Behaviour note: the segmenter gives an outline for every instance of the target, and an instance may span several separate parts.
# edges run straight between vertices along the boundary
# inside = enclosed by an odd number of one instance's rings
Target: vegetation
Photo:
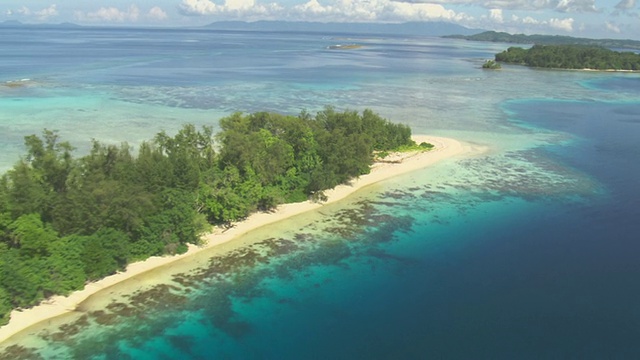
[[[410,143],[400,146],[396,148],[392,149],[394,153],[404,153],[421,152],[430,150],[434,148],[433,144],[425,142],[421,142],[419,145],[414,142],[410,142]],[[374,151],[374,157],[376,161],[384,162],[383,160],[391,154],[389,150]]]
[[[486,60],[482,67],[483,69],[487,69],[494,70],[501,69],[501,65],[495,61],[493,60]]]
[[[362,45],[356,44],[348,44],[344,45],[338,44],[340,45],[332,45],[328,46],[328,49],[335,50],[347,50],[358,49],[362,48]]]
[[[535,67],[565,69],[584,69],[607,70],[640,70],[640,55],[630,52],[618,52],[599,47],[576,45],[535,45],[527,50],[517,47],[511,47],[495,56],[495,60],[502,62],[525,65]]]
[[[272,209],[281,203],[322,197],[322,191],[369,172],[374,152],[390,151],[405,146],[415,146],[408,126],[391,123],[368,110],[361,114],[349,111],[339,113],[328,107],[314,117],[304,112],[296,117],[263,112],[247,115],[237,113],[220,120],[221,131],[214,136],[210,127],[199,129],[187,124],[173,137],[161,131],[152,141],[142,143],[136,155],[128,145],[114,146],[95,142],[87,155],[77,158],[72,155],[74,149],[69,143],[60,141],[56,132],[45,130],[42,136],[31,135],[25,138],[27,153],[14,167],[0,178],[0,324],[7,323],[11,309],[29,307],[54,294],[65,294],[82,288],[87,281],[94,280],[124,269],[129,262],[151,256],[185,252],[188,243],[197,244],[201,234],[211,224],[227,224],[244,218],[254,211]]]
[[[567,36],[547,35],[536,35],[510,34],[503,32],[487,31],[477,34],[468,36],[462,35],[455,35],[443,36],[446,38],[455,38],[473,41],[501,42],[506,43],[528,44],[549,45],[579,45],[605,47],[611,49],[627,49],[640,50],[640,41],[630,40],[608,39],[598,39],[580,38]]]

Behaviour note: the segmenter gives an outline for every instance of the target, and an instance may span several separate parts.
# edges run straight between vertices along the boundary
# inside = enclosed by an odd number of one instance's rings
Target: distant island
[[[340,44],[336,45],[332,45],[328,46],[328,49],[333,50],[344,50],[357,49],[362,48],[362,45],[354,44],[345,44],[343,45]]]
[[[511,47],[504,51],[495,55],[495,61],[500,62],[543,68],[566,69],[601,70],[606,71],[636,71],[640,70],[640,55],[632,52],[622,52],[614,51],[601,47],[581,45],[535,45],[527,50],[519,47]]]
[[[446,35],[442,38],[447,38],[462,39],[472,41],[480,41],[525,44],[552,45],[574,45],[597,46],[612,49],[627,49],[640,50],[640,41],[630,40],[608,39],[594,39],[565,36],[551,35],[535,35],[513,34],[503,32],[487,31],[473,35]]]

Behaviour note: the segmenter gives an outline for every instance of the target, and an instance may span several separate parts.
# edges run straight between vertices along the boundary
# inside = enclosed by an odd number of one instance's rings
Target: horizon
[[[397,23],[336,22],[273,20],[257,20],[253,21],[233,20],[226,20],[214,21],[206,24],[195,26],[182,25],[184,26],[129,24],[81,24],[73,22],[62,22],[30,23],[17,20],[5,20],[0,22],[0,26],[15,24],[19,26],[30,27],[63,27],[102,28],[125,29],[159,29],[157,30],[212,28],[212,30],[265,31],[270,31],[273,29],[262,29],[254,28],[250,29],[232,28],[226,29],[213,27],[217,24],[245,24],[249,25],[259,23],[281,23],[302,24],[307,23],[317,25],[332,25],[339,24],[347,26],[350,25],[370,25],[379,26],[394,25],[399,26],[413,24],[443,24],[451,26],[458,26],[467,30],[465,33],[449,33],[433,35],[434,34],[423,34],[427,36],[462,35],[473,35],[488,32],[505,33],[511,35],[542,36],[556,36],[585,39],[606,40],[640,41],[640,38],[622,37],[598,37],[576,36],[569,34],[554,34],[514,32],[500,31],[467,27],[453,23],[444,21],[409,21]],[[309,32],[315,32],[319,30],[310,28]],[[344,32],[339,30],[335,30],[335,32]],[[396,34],[404,34],[404,32],[399,32]],[[371,31],[375,33],[376,29]]]
[[[320,23],[353,23],[380,24],[418,22],[444,22],[469,28],[518,34],[560,35],[578,37],[640,40],[640,11],[636,0],[549,0],[534,2],[521,0],[508,2],[491,0],[398,0],[277,0],[273,2],[266,0],[160,0],[140,5],[128,0],[101,0],[89,3],[61,0],[54,2],[7,0],[0,9],[0,22],[15,21],[30,25],[71,23],[83,26],[156,27],[164,28],[183,27],[199,27],[222,21],[240,21],[244,22],[277,21]]]

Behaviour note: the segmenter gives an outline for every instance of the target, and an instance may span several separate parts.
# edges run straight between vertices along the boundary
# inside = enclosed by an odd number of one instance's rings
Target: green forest
[[[55,294],[66,294],[84,287],[86,283],[125,269],[128,263],[152,256],[186,252],[188,243],[198,244],[201,235],[213,225],[227,226],[257,211],[268,211],[279,204],[310,199],[323,200],[323,191],[369,172],[376,153],[406,147],[420,147],[411,140],[411,129],[405,125],[392,123],[369,110],[360,113],[352,111],[338,112],[330,107],[313,116],[305,112],[295,116],[263,112],[251,114],[236,113],[219,121],[220,131],[214,135],[211,127],[198,128],[187,124],[174,136],[161,131],[153,139],[141,144],[136,153],[126,142],[119,146],[104,144],[94,140],[88,154],[76,158],[72,145],[61,140],[57,132],[44,129],[42,136],[32,135],[25,138],[26,154],[0,178],[0,325],[7,323],[12,309],[30,307]]]
[[[627,49],[636,50],[640,49],[640,41],[635,40],[611,39],[595,39],[556,35],[543,35],[535,34],[531,35],[519,34],[511,34],[503,32],[487,31],[480,33],[466,36],[464,35],[451,35],[443,36],[443,38],[448,38],[463,39],[471,41],[481,41],[524,44],[555,45],[578,45],[595,46],[609,48]]]
[[[535,45],[527,50],[519,47],[510,47],[506,50],[495,55],[495,61],[523,65],[534,67],[562,69],[583,69],[606,70],[640,70],[640,55],[632,52],[619,52],[600,47],[580,45]]]

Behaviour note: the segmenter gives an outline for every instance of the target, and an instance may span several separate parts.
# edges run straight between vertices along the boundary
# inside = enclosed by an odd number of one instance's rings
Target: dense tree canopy
[[[568,36],[532,34],[534,35],[516,34],[511,34],[503,32],[487,31],[472,35],[452,35],[442,36],[445,38],[454,38],[474,41],[527,44],[552,45],[574,45],[595,46],[613,49],[627,49],[640,50],[640,41],[627,39],[599,39],[583,38]]]
[[[212,224],[227,224],[244,218],[254,211],[271,209],[282,203],[322,196],[322,191],[369,172],[375,151],[387,151],[413,144],[408,126],[389,122],[367,109],[361,114],[352,111],[340,112],[328,107],[314,117],[306,113],[291,116],[262,112],[248,115],[237,113],[220,120],[221,131],[215,136],[209,126],[199,130],[187,124],[174,136],[161,132],[152,140],[141,144],[136,155],[128,144],[113,146],[94,141],[89,153],[76,159],[72,145],[60,141],[57,132],[45,130],[41,137],[34,135],[25,137],[27,153],[14,167],[0,178],[0,325],[7,322],[11,309],[31,306],[54,294],[65,294],[82,288],[87,281],[98,279],[124,269],[129,262],[157,255],[185,252],[189,243],[197,244],[201,235]]]
[[[600,47],[579,45],[535,45],[529,49],[525,49],[517,47],[511,47],[495,56],[495,61],[545,68],[568,69],[622,70],[640,70],[640,54],[629,52],[619,52]]]

